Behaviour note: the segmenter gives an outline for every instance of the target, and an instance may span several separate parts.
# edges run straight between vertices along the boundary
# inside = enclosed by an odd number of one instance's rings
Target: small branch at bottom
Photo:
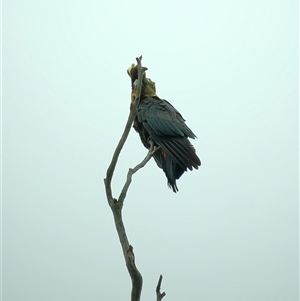
[[[161,301],[166,294],[165,292],[161,293],[160,292],[161,284],[163,276],[161,275],[160,275],[158,283],[156,289],[157,301]]]

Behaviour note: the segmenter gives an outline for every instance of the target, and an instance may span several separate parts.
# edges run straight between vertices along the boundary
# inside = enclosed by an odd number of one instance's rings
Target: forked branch
[[[152,140],[149,140],[150,147],[147,155],[142,162],[141,162],[136,166],[132,169],[130,168],[127,174],[127,179],[125,183],[121,192],[118,200],[123,203],[127,193],[127,191],[132,180],[132,175],[145,166],[151,158],[153,154],[157,149],[154,145],[154,144]]]
[[[142,284],[143,279],[135,264],[135,259],[132,246],[129,243],[122,218],[122,209],[124,200],[132,178],[132,175],[146,164],[151,158],[153,150],[153,144],[144,160],[134,168],[129,170],[126,183],[125,184],[118,199],[113,198],[111,184],[114,171],[121,151],[126,141],[134,119],[137,113],[137,109],[140,101],[140,96],[142,88],[142,81],[144,72],[148,69],[141,66],[142,55],[137,59],[138,73],[138,79],[135,86],[136,91],[135,92],[136,97],[131,103],[129,116],[123,133],[119,142],[115,150],[110,164],[107,170],[105,179],[104,179],[107,201],[113,213],[116,228],[121,245],[127,268],[131,278],[132,282],[131,301],[139,301],[141,296]]]
[[[142,277],[135,264],[135,257],[133,252],[133,248],[129,243],[122,218],[122,208],[129,187],[131,183],[133,174],[146,165],[151,158],[153,154],[157,149],[154,145],[153,141],[149,140],[150,147],[147,155],[142,162],[141,162],[132,169],[130,168],[127,175],[127,179],[123,187],[118,199],[113,198],[111,184],[113,175],[119,156],[128,136],[130,130],[135,117],[137,113],[137,109],[139,104],[142,87],[142,83],[144,72],[148,69],[141,66],[142,55],[137,59],[138,73],[138,78],[134,86],[136,98],[131,103],[129,116],[123,133],[119,142],[115,150],[110,164],[107,170],[105,179],[104,179],[107,201],[113,213],[116,228],[121,245],[127,268],[131,278],[132,282],[131,301],[139,301],[140,299],[142,288]],[[157,295],[157,300],[161,301],[165,294],[166,293],[160,294],[160,288],[162,277],[161,275],[156,289]]]
[[[112,195],[111,183],[114,171],[121,151],[125,143],[131,128],[134,119],[137,113],[137,108],[139,104],[140,100],[140,96],[142,88],[142,81],[144,72],[148,69],[141,65],[142,56],[138,57],[140,58],[136,58],[137,62],[138,70],[138,78],[136,86],[136,96],[135,100],[131,102],[130,111],[129,115],[124,131],[118,144],[115,150],[110,164],[107,170],[106,177],[104,180],[105,184],[106,193],[108,202],[111,202],[113,198]]]

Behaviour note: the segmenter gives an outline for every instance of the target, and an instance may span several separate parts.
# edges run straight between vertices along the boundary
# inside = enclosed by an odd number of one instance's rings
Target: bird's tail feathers
[[[178,189],[176,182],[182,175],[188,169],[192,170],[193,168],[197,169],[201,164],[200,160],[197,156],[194,148],[187,138],[182,139],[174,139],[169,141],[165,141],[161,143],[161,147],[159,151],[154,154],[154,158],[158,166],[162,168],[168,180],[168,186],[176,193]]]
[[[195,151],[195,149],[187,138],[181,138],[177,139],[173,139],[169,141],[164,141],[162,144],[162,148],[165,149],[168,154],[184,169],[188,168],[190,170],[194,169],[192,168],[198,169],[198,168],[201,164],[201,162]]]

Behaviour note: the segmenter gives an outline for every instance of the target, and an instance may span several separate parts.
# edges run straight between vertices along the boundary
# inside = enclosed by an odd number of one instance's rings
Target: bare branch
[[[114,171],[121,151],[126,141],[132,125],[134,119],[137,113],[137,108],[139,104],[142,87],[143,74],[147,69],[146,67],[142,67],[141,63],[142,57],[141,55],[138,59],[136,57],[138,69],[138,78],[136,88],[136,96],[135,101],[131,102],[129,115],[124,131],[118,144],[113,155],[112,160],[107,170],[106,177],[104,180],[107,198],[109,203],[113,200],[112,194],[111,183]]]
[[[142,162],[141,162],[136,166],[132,169],[130,168],[127,174],[127,179],[125,183],[121,192],[118,200],[123,203],[127,193],[127,191],[131,183],[132,179],[132,175],[138,171],[140,169],[144,167],[151,158],[153,154],[157,149],[152,141],[153,140],[149,140],[150,147],[148,153]]]
[[[141,293],[143,279],[135,264],[135,259],[133,251],[133,247],[129,244],[122,218],[122,209],[124,200],[131,181],[132,174],[144,166],[151,158],[153,149],[151,149],[144,160],[133,169],[131,170],[131,174],[127,176],[127,180],[118,200],[113,198],[111,184],[113,175],[120,153],[125,143],[135,117],[137,113],[137,109],[140,101],[140,96],[142,88],[142,82],[144,73],[147,68],[141,66],[142,55],[138,58],[136,58],[138,67],[138,77],[137,84],[135,87],[135,98],[131,103],[129,116],[123,133],[113,155],[112,160],[107,170],[105,180],[104,178],[107,200],[113,213],[116,228],[121,245],[127,268],[132,281],[131,301],[139,301]]]
[[[156,289],[157,301],[161,301],[166,294],[165,292],[161,293],[160,292],[161,284],[163,276],[161,275],[160,275],[158,283]]]
[[[104,180],[105,184],[107,198],[109,202],[111,201],[113,197],[112,196],[111,183],[116,164],[118,160],[121,151],[127,139],[133,121],[135,116],[130,112],[124,131],[120,140],[117,146],[113,155],[112,160],[107,170],[106,177]]]
[[[142,288],[143,279],[135,264],[135,259],[133,251],[133,247],[129,244],[126,233],[122,218],[122,206],[119,202],[115,201],[113,206],[111,207],[113,214],[117,231],[122,248],[123,253],[125,260],[127,269],[130,275],[132,283],[131,297],[131,301],[139,301],[140,299]]]
[[[122,208],[128,190],[131,183],[133,174],[146,165],[158,147],[155,147],[153,141],[149,140],[150,147],[147,156],[137,165],[128,171],[127,179],[120,194],[118,199],[114,199],[112,193],[111,184],[113,175],[119,156],[128,136],[128,135],[137,112],[138,105],[139,105],[143,79],[144,74],[147,68],[141,66],[142,55],[137,59],[138,74],[138,78],[134,88],[136,97],[131,103],[129,116],[123,133],[115,150],[110,164],[107,170],[105,179],[104,180],[107,199],[110,207],[113,213],[116,228],[121,245],[127,268],[131,278],[132,282],[131,301],[139,301],[141,295],[143,279],[135,264],[135,257],[133,252],[133,248],[129,243],[122,218]],[[166,294],[164,293],[160,294],[160,288],[162,279],[161,275],[156,289],[157,301],[161,301]]]
[[[141,63],[142,57],[142,56],[136,58],[138,71],[138,77],[137,82],[135,88],[136,95],[135,99],[132,103],[131,107],[131,111],[134,111],[136,115],[136,111],[140,101],[140,97],[142,89],[143,76],[145,72],[147,69],[146,67],[142,67]]]

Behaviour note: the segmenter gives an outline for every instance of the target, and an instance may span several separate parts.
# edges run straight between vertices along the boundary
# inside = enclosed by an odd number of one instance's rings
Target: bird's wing
[[[164,139],[173,138],[188,137],[193,138],[197,137],[185,123],[185,121],[181,115],[171,104],[164,100],[157,98],[148,98],[141,101],[138,112],[137,117],[139,122],[141,122],[152,138],[157,137],[157,138],[164,137]]]
[[[148,98],[143,100],[142,100],[139,106],[137,117],[139,122],[141,123],[148,133],[151,139],[175,160],[179,164],[185,169],[197,168],[201,163],[195,152],[195,150],[187,138],[196,138],[195,134],[189,128],[185,123],[185,121],[179,112],[170,104],[166,101],[158,98]]]

